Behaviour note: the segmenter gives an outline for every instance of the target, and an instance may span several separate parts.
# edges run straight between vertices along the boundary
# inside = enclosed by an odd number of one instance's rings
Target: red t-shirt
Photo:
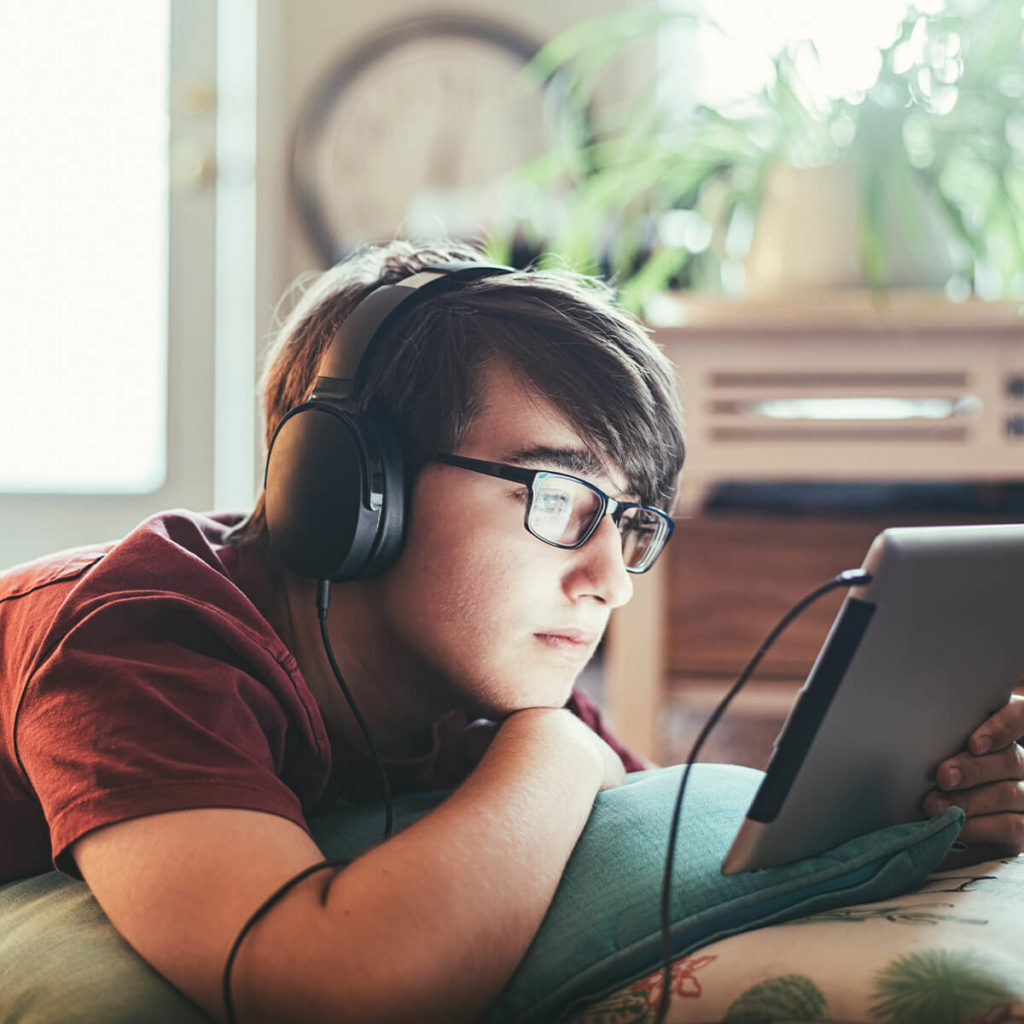
[[[264,551],[258,544],[231,545],[225,536],[238,517],[197,515],[179,511],[152,517],[120,542],[61,553],[0,573],[0,883],[57,867],[76,874],[68,847],[93,828],[148,814],[197,807],[234,807],[275,813],[306,827],[305,818],[338,794],[364,800],[377,794],[374,764],[363,750],[332,747],[318,705],[278,632],[272,581]],[[387,765],[395,790],[454,788],[471,769],[460,742],[469,723],[466,715],[455,712],[434,725],[430,751],[421,758]],[[577,691],[569,706],[618,751],[628,771],[644,765],[606,734],[596,709]]]

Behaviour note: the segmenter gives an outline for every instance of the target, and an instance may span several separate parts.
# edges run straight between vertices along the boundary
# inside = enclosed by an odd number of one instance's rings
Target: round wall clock
[[[295,134],[292,169],[293,196],[305,231],[325,265],[336,261],[364,242],[381,242],[392,238],[480,240],[510,202],[508,187],[512,172],[551,147],[557,127],[558,90],[524,67],[539,49],[539,42],[500,22],[459,14],[436,14],[402,20],[376,32],[334,63],[303,109]]]

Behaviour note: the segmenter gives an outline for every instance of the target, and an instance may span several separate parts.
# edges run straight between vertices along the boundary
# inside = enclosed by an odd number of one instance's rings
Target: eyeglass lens
[[[599,494],[581,482],[558,474],[540,473],[534,478],[533,497],[528,517],[528,525],[531,531],[551,543],[566,546],[575,545],[588,531],[604,510],[603,502]],[[664,525],[658,515],[641,508],[631,508],[624,511],[619,520],[618,527],[621,535],[624,561],[627,567],[634,568],[640,567],[657,551],[658,543],[664,531]]]
[[[647,563],[649,557],[657,554],[665,529],[663,521],[656,514],[643,509],[634,508],[624,511],[619,523],[619,530],[622,537],[624,563],[631,568],[639,567]]]

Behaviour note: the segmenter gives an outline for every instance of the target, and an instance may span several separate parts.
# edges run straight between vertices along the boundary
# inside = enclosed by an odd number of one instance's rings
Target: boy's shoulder
[[[255,602],[274,610],[273,574],[256,544],[234,545],[228,535],[238,517],[172,512],[150,518],[120,541],[62,553],[14,568],[0,578],[0,804],[23,805],[39,825],[36,845],[0,855],[0,881],[23,870],[42,871],[51,858],[64,870],[74,870],[69,848],[88,831],[134,817],[206,805],[264,811],[303,824],[303,814],[318,803],[331,770],[329,741],[314,700],[278,630]]]
[[[177,510],[152,516],[120,540],[59,552],[0,572],[0,671],[12,685],[3,688],[10,694],[20,689],[14,682],[27,679],[53,648],[87,620],[127,621],[149,608],[173,606],[229,616],[239,628],[264,637],[275,635],[273,582],[264,554],[252,545],[233,546],[228,535],[240,518],[236,515],[207,515]]]
[[[113,542],[104,544],[87,546],[63,551],[14,566],[0,574],[0,605],[26,598],[43,590],[64,583],[70,583],[79,579],[101,560],[113,546]]]
[[[74,590],[82,594],[99,590],[114,593],[121,591],[186,591],[193,594],[197,580],[209,576],[210,571],[244,591],[255,584],[256,596],[265,604],[270,586],[265,558],[249,544],[249,551],[231,544],[229,533],[241,518],[235,514],[206,514],[174,509],[151,516],[121,539],[65,550],[29,561],[0,572],[0,613],[13,613],[20,603],[30,603],[35,612],[45,612],[46,605],[56,610]]]

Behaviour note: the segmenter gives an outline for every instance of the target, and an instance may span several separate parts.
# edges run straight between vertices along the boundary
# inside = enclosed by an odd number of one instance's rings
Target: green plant
[[[627,304],[639,310],[650,296],[674,284],[720,289],[722,265],[744,258],[770,174],[776,166],[842,165],[857,184],[860,258],[867,284],[882,290],[889,279],[893,227],[910,243],[912,258],[940,238],[949,251],[949,291],[995,297],[1024,296],[1024,14],[1020,0],[949,0],[939,13],[908,8],[892,41],[879,52],[877,79],[859,96],[824,101],[807,87],[806,72],[819,58],[809,40],[797,40],[774,58],[772,82],[741,113],[701,106],[684,115],[663,105],[655,78],[620,105],[596,104],[594,94],[609,63],[639,46],[651,51],[660,32],[695,20],[692,14],[646,7],[581,23],[546,46],[535,59],[535,68],[563,83],[563,128],[557,144],[521,172],[516,206],[489,242],[492,255],[503,256],[516,236],[535,251],[548,250],[578,267],[615,277]]]

